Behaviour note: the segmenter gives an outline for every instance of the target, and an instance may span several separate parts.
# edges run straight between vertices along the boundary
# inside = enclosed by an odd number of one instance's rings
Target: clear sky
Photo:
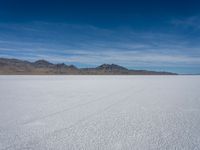
[[[121,65],[131,69],[143,69],[165,71],[170,71],[180,73],[200,73],[200,0],[140,0],[136,1],[116,0],[82,0],[78,1],[74,0],[57,0],[53,1],[49,0],[0,0],[0,57],[16,58],[33,61],[40,59],[45,59],[51,62],[58,63],[74,64],[80,67],[91,67],[99,65],[103,63],[113,63]]]

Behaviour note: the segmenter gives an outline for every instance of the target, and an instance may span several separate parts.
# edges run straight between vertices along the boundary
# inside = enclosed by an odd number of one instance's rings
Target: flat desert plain
[[[172,149],[188,150],[195,149],[200,149],[200,76],[0,76],[0,150],[24,150],[28,149],[37,150],[69,150],[88,149],[93,150],[97,149],[114,150],[120,149],[129,150],[137,149],[141,150]]]

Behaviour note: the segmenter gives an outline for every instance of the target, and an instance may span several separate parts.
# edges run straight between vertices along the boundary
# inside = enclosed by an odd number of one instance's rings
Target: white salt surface
[[[115,149],[135,150],[178,149],[183,150],[200,149],[200,76],[0,76],[0,150],[21,150],[25,149],[42,150],[65,150],[89,149],[93,150],[98,149],[117,150]]]

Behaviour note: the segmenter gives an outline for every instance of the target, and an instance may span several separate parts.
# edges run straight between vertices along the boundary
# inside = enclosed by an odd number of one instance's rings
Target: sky
[[[104,63],[121,65],[130,69],[142,69],[160,71],[167,71],[186,74],[200,74],[200,0],[134,0],[130,1],[126,0],[78,0],[80,1],[58,0],[54,1],[48,0],[0,0],[0,57],[9,58],[15,58],[32,61],[44,59],[54,63],[58,63],[73,64],[79,67],[95,67]]]

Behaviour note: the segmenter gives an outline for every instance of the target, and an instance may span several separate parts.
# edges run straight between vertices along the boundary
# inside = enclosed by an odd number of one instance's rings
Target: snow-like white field
[[[200,149],[200,76],[0,76],[0,150],[21,150],[25,149],[42,150],[48,149],[55,150],[100,149],[117,150],[115,149],[135,150],[178,149],[183,150]]]

